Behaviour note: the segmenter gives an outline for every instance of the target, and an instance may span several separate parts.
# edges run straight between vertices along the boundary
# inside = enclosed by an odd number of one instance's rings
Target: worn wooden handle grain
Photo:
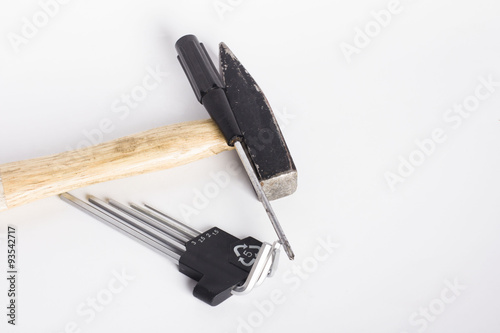
[[[82,187],[97,183],[170,168],[211,156],[230,149],[218,128],[212,120],[202,120],[171,125],[147,131],[105,143],[75,151],[70,151],[54,155],[0,165],[0,211],[19,206],[40,199]]]

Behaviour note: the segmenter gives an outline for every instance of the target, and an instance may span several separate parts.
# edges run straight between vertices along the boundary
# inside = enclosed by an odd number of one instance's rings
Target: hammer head
[[[269,103],[263,92],[253,78],[225,44],[221,43],[219,47],[220,68],[227,98],[240,129],[256,174],[269,200],[277,199],[294,193],[297,187],[297,171],[279,126]]]
[[[191,84],[196,96],[219,126],[229,145],[233,145],[235,141],[243,141],[245,149],[257,177],[268,199],[274,200],[294,193],[297,187],[297,170],[273,112],[264,94],[253,78],[224,43],[220,43],[219,62],[221,74],[216,70],[204,46],[192,35],[187,35],[177,41],[176,47],[179,54],[178,58]]]

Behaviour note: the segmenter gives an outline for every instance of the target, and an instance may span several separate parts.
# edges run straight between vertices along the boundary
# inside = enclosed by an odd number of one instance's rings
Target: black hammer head
[[[258,178],[269,200],[277,199],[294,193],[297,187],[297,170],[273,112],[265,95],[253,78],[225,44],[221,43],[219,47],[220,67],[228,101],[239,126],[251,160]]]
[[[194,35],[188,35],[179,39],[176,44],[180,62],[198,99],[202,103],[221,130],[228,144],[232,146],[238,141],[243,143],[255,173],[268,199],[274,200],[294,193],[297,187],[297,171],[276,119],[264,94],[252,77],[225,44],[220,43],[220,66],[221,74],[217,71],[204,47]]]

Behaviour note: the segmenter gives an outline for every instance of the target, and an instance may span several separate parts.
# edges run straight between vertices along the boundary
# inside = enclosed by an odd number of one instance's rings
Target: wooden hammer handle
[[[216,124],[211,120],[201,120],[171,125],[151,130],[79,150],[66,152],[54,155],[0,165],[0,211],[22,205],[33,201],[97,183],[170,168],[211,156],[230,149]]]

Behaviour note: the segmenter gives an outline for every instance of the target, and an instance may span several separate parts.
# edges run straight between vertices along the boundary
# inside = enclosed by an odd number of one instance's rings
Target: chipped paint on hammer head
[[[257,176],[270,200],[277,199],[291,194],[297,189],[297,171],[283,136],[268,100],[254,79],[224,42],[219,44],[219,64],[227,98],[242,134],[249,158],[252,162]]]

